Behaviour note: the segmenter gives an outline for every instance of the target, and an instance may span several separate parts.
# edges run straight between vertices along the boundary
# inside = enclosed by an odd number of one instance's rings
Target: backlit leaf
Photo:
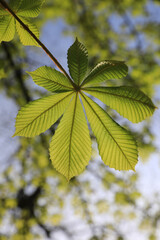
[[[44,66],[39,68],[32,72],[29,72],[35,83],[57,94],[30,102],[19,111],[16,120],[16,131],[14,135],[30,137],[37,135],[45,131],[62,116],[60,123],[57,128],[50,144],[50,157],[55,168],[69,180],[82,172],[88,163],[91,157],[91,142],[85,112],[98,144],[99,153],[104,163],[110,167],[119,170],[134,170],[138,160],[138,156],[136,142],[131,134],[125,129],[119,125],[96,103],[89,97],[85,94],[89,94],[97,98],[107,105],[114,109],[123,116],[134,122],[138,122],[153,114],[155,108],[150,98],[140,91],[131,87],[97,87],[103,82],[112,78],[120,78],[126,76],[128,69],[124,62],[116,61],[104,61],[100,63],[92,70],[88,76],[84,79],[87,68],[88,55],[86,49],[77,39],[68,51],[68,66],[72,78],[71,81],[64,75],[58,71],[50,67]],[[16,22],[16,26],[22,42],[27,45],[33,45],[33,39],[29,37],[28,33]],[[26,23],[29,28],[34,30],[32,23],[25,18],[21,19]],[[72,85],[72,80],[76,83]]]
[[[1,17],[0,15],[0,44],[3,41],[11,41],[13,38],[15,34],[15,21],[13,17],[11,16],[5,15],[7,16],[3,16]]]
[[[38,85],[45,88],[50,91],[53,92],[58,92],[66,90],[72,90],[73,88],[71,84],[67,78],[60,72],[50,67],[44,66],[41,67],[32,72],[28,72],[32,77],[34,82]]]
[[[28,17],[37,17],[39,14],[41,9],[42,3],[43,5],[44,0],[22,0],[19,8],[17,13],[19,16]]]
[[[0,3],[0,21],[1,23],[1,18],[6,15],[10,15],[9,14],[5,9],[3,6],[2,7]]]
[[[15,23],[16,22],[16,28],[18,33],[20,37],[20,39],[23,45],[33,45],[39,47],[39,45],[33,38],[21,25],[16,19],[16,21],[15,20],[13,16],[12,17],[8,11],[7,11],[2,7],[0,7],[0,14],[2,14],[2,16],[0,16],[0,42],[3,41],[10,41],[13,39],[15,32]],[[29,19],[24,17],[35,17],[39,14],[41,6],[44,1],[42,0],[33,1],[31,0],[22,0],[18,1],[12,0],[10,1],[9,2],[9,6],[13,11],[20,19],[31,31],[38,39],[39,37],[39,32],[36,26]]]
[[[81,85],[80,84],[85,76],[87,70],[88,56],[87,50],[83,44],[81,43],[76,39],[76,40],[73,45],[69,48],[68,53],[68,66],[70,74],[74,81],[77,85]]]
[[[39,45],[26,30],[22,27],[18,21],[16,21],[16,28],[21,41],[23,45],[31,45],[39,47]],[[32,31],[37,38],[39,38],[39,32],[36,26],[36,25],[33,24],[32,21],[25,18],[21,18],[21,20],[22,20],[24,24],[26,24],[28,28]]]
[[[87,116],[89,122],[93,132],[97,140],[99,152],[104,163],[110,167],[119,170],[134,170],[137,162],[137,150],[136,143],[131,134],[126,130],[116,123],[99,105],[94,102],[88,97],[83,94],[82,99],[85,109]]]
[[[86,92],[99,99],[104,103],[109,106],[115,110],[124,117],[135,123],[139,122],[152,115],[155,109],[155,107],[149,97],[139,90],[135,88],[126,86],[123,86],[119,87],[96,87],[86,88]]]
[[[107,61],[103,61],[96,65],[87,77],[85,78],[83,83],[82,84],[83,86],[96,84],[99,83],[104,82],[109,79],[114,79],[121,78],[126,76],[128,72],[128,68],[126,64],[124,62],[120,61],[110,60],[105,60]]]
[[[18,10],[23,1],[24,0],[17,0],[19,1],[13,0],[9,0],[9,7],[14,10],[14,12],[18,13],[17,12]],[[6,12],[7,12],[7,11],[6,10]],[[8,12],[8,14],[9,14],[9,13]]]
[[[44,98],[33,101],[21,108],[16,118],[16,125],[15,123],[16,130],[15,134],[12,136],[19,136],[32,137],[38,135],[43,132],[47,130],[50,126],[54,124],[57,120],[63,113],[65,109],[69,103],[71,99],[73,94],[71,93],[60,93],[58,94],[52,95]]]
[[[80,174],[88,163],[91,157],[91,142],[88,128],[87,123],[83,109],[79,98],[78,93],[76,93],[65,113],[52,139],[50,146],[50,156],[54,166],[59,172],[65,176],[68,180],[74,176]]]

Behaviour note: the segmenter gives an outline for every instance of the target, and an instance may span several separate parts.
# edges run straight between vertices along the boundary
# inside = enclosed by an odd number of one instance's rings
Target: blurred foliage
[[[139,239],[158,240],[160,224],[160,195],[156,194],[150,198],[145,198],[138,187],[139,175],[130,173],[113,171],[104,166],[100,161],[93,161],[97,158],[95,150],[92,163],[80,177],[72,179],[69,183],[53,169],[48,153],[48,143],[57,125],[55,124],[49,131],[33,139],[18,138],[18,144],[14,154],[9,158],[9,163],[0,174],[0,239],[11,239],[15,240],[28,239],[49,239],[104,240],[108,239],[121,240]],[[154,100],[155,105],[159,103],[159,98],[154,98],[160,82],[159,74],[160,56],[160,1],[143,1],[124,0],[107,1],[85,0],[67,0],[62,3],[58,0],[47,0],[36,22],[39,28],[43,27],[48,21],[55,21],[62,18],[68,26],[64,34],[78,37],[86,46],[90,55],[89,64],[91,68],[99,61],[107,59],[125,60],[130,68],[128,77],[119,81],[111,80],[108,85],[128,85],[138,87]],[[38,54],[41,61],[41,51],[33,48],[24,48],[16,38],[10,43],[3,43],[0,47],[0,90],[5,97],[12,100],[18,108],[31,100],[46,94],[31,84],[23,69],[30,69],[37,66],[36,59],[30,59],[26,53],[28,50]],[[133,132],[141,150],[139,155],[145,159],[149,157],[152,152],[158,151],[155,136],[152,128],[153,120],[144,122],[134,128],[127,120],[121,123]],[[112,111],[112,115],[117,121],[122,121],[118,114]],[[5,128],[5,123],[1,113],[1,121]],[[52,49],[58,48],[58,43]],[[94,137],[92,137],[94,147],[95,146]],[[48,64],[44,61],[43,65]]]

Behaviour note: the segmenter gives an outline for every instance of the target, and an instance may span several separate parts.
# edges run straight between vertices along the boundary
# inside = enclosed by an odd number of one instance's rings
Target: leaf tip
[[[71,178],[69,177],[64,176],[67,182],[68,183],[69,183]]]
[[[135,174],[136,172],[136,168],[135,170],[136,164],[133,168],[132,166],[132,169],[129,170],[133,171]]]
[[[32,77],[31,73],[33,72],[25,71],[26,73]]]
[[[12,138],[16,136],[17,136],[15,132],[12,136]]]

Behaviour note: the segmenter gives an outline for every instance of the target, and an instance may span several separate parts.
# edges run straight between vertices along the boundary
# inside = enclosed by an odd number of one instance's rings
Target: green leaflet
[[[8,16],[4,16],[0,17],[0,44],[3,41],[11,41],[13,38],[15,34],[15,21],[13,17],[6,15]]]
[[[35,46],[39,47],[39,45],[30,35],[20,24],[17,20],[16,22],[16,28],[21,41],[23,45],[27,46],[29,46],[27,45],[32,46],[32,45]],[[39,32],[35,24],[32,23],[32,21],[25,18],[20,17],[22,18],[21,19],[28,27],[34,34],[38,39],[39,37]]]
[[[77,38],[73,45],[69,48],[68,53],[68,66],[70,74],[76,84],[79,86],[82,81],[83,80],[87,70],[88,57],[88,53],[86,47],[85,49],[84,45],[79,42]]]
[[[136,143],[131,134],[126,130],[117,124],[99,105],[94,102],[88,97],[82,94],[82,100],[84,105],[88,120],[91,126],[93,132],[96,137],[98,145],[99,152],[105,164],[112,168],[120,170],[134,170],[137,163],[137,155],[138,157]]]
[[[18,13],[19,16],[28,17],[37,17],[39,15],[42,5],[44,2],[44,0],[22,0],[19,8],[17,13]]]
[[[15,1],[17,0],[10,0],[9,2],[9,6],[14,12],[18,12],[17,11],[20,5],[23,0]],[[9,16],[13,18],[7,10],[6,12],[6,10],[0,3],[0,18],[4,16]]]
[[[2,17],[2,15],[8,15],[5,9],[0,5],[0,20]]]
[[[2,18],[2,17],[7,15],[8,16],[9,15],[7,11],[1,6],[1,3],[0,5],[0,23]]]
[[[12,10],[13,8],[15,12],[17,12],[19,8],[23,1],[24,0],[17,0],[19,1],[13,0],[9,0],[9,6],[10,6]],[[9,13],[8,12],[8,14],[9,14]]]
[[[73,95],[72,93],[59,93],[57,96],[57,94],[40,99],[33,101],[21,108],[16,118],[16,125],[15,123],[16,130],[14,135],[12,136],[19,136],[32,137],[38,135],[43,132],[47,130],[50,126],[54,124],[57,120],[63,113],[65,109],[69,103]]]
[[[32,77],[34,82],[38,85],[45,88],[50,91],[53,92],[58,92],[66,90],[73,90],[73,88],[71,84],[67,78],[60,72],[50,67],[44,66],[41,67],[32,72],[28,72]]]
[[[79,99],[78,93],[76,93],[65,113],[57,129],[55,134],[52,139],[50,146],[50,156],[54,166],[57,170],[65,176],[68,180],[74,176],[80,174],[88,163],[91,157],[91,141],[88,128],[87,123],[83,109]]]
[[[126,64],[125,63],[121,61],[111,60],[105,60],[107,61],[103,61],[96,65],[86,78],[84,80],[82,84],[82,86],[93,85],[103,82],[109,79],[121,78],[126,76],[128,72],[128,68]]]
[[[132,87],[124,86],[120,86],[122,87],[91,87],[85,88],[85,92],[86,92],[99,99],[104,103],[109,106],[115,110],[121,115],[126,118],[135,123],[137,123],[152,115],[155,109],[155,107],[149,97],[139,90]]]
[[[0,14],[2,14],[2,18],[0,15],[0,43],[3,41],[11,41],[13,38],[15,34],[15,26],[16,24],[16,29],[23,45],[31,45],[39,47],[39,45],[31,36],[20,24],[17,20],[15,20],[13,16],[9,14],[9,12],[4,9],[0,7]],[[23,23],[27,25],[30,30],[34,33],[37,38],[39,38],[39,32],[36,26],[32,23],[28,17],[35,17],[38,16],[41,7],[44,1],[42,0],[33,1],[31,0],[22,0],[18,1],[14,0],[9,0],[9,5],[13,11],[23,22]],[[27,17],[28,18],[25,18],[23,17]]]

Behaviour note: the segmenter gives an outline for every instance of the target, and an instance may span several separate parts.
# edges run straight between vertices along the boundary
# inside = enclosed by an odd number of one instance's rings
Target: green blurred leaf
[[[7,42],[12,40],[15,34],[15,21],[13,17],[11,16],[0,16],[0,44],[3,41],[7,41]]]
[[[6,74],[3,68],[0,67],[0,79],[5,78],[6,78],[7,75]]]
[[[127,195],[123,192],[117,192],[115,195],[115,202],[122,205],[127,205],[128,203],[128,199]]]
[[[15,21],[16,23],[16,28],[19,35],[21,41],[23,45],[33,45],[39,47],[39,45],[32,37],[21,25],[18,21],[14,19],[14,17],[10,15],[8,11],[7,11],[3,8],[0,7],[0,12],[3,16],[0,16],[0,30],[1,28],[0,35],[0,43],[3,41],[10,41],[13,39],[15,32]],[[33,1],[31,0],[25,0],[17,1],[11,0],[9,4],[9,5],[13,11],[20,19],[34,34],[38,39],[39,37],[39,32],[37,28],[34,24],[28,17],[34,17],[38,16],[39,13],[42,5],[44,1],[42,0]]]
[[[45,0],[35,0],[37,1],[31,0],[22,0],[19,8],[18,9],[17,13],[19,16],[28,17],[37,17],[39,15],[42,5],[43,4]]]

